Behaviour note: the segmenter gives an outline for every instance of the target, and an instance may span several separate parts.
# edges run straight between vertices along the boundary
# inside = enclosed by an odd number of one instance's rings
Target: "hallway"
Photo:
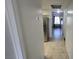
[[[6,22],[5,22],[6,27],[5,28],[6,32],[4,33],[6,33],[5,37],[6,43],[7,43],[5,48],[6,52],[5,57],[6,55],[6,59],[44,59],[45,56],[45,59],[73,59],[73,0],[5,0],[5,18]],[[62,20],[63,22],[63,23],[61,22]],[[44,23],[45,20],[45,25]]]
[[[44,43],[44,47],[45,51],[44,49],[45,55],[45,59],[68,59],[68,57],[65,47],[64,43],[65,45],[64,40],[59,40],[61,41],[52,41],[46,42]]]

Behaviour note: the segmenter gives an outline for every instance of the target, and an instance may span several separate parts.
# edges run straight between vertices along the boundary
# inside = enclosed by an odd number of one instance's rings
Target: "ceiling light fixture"
[[[70,10],[66,12],[69,14],[73,14],[73,12],[74,11]]]
[[[62,10],[58,9],[57,8],[56,12],[59,13],[64,12]]]

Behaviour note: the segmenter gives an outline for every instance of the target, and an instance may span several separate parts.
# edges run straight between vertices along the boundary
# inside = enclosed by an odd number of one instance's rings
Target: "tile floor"
[[[66,51],[65,46],[64,40],[60,40],[58,41],[53,41],[45,42],[44,45],[45,58],[46,59],[68,59],[68,56]]]

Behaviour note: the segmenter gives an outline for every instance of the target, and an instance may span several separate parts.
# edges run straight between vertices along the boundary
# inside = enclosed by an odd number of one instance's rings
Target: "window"
[[[54,24],[60,24],[60,18],[57,16],[55,16],[55,19]]]

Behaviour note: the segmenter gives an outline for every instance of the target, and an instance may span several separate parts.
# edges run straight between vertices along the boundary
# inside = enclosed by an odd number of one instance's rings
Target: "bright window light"
[[[57,16],[55,16],[55,19],[54,24],[60,24],[60,18]]]

